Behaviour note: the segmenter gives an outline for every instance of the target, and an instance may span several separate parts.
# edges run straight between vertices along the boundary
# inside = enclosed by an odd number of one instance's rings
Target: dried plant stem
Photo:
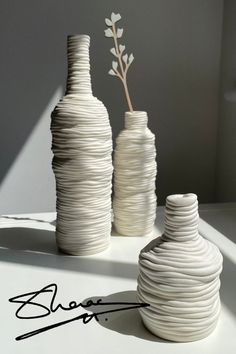
[[[122,80],[124,88],[127,101],[127,102],[130,112],[133,112],[133,108],[130,97],[128,88],[127,84],[127,80],[126,78],[123,82]]]
[[[116,29],[114,23],[112,26],[115,48],[119,64],[120,69],[121,71],[121,75],[117,70],[117,74],[119,78],[120,78],[123,84],[125,92],[125,94],[127,102],[130,112],[133,112],[133,107],[131,101],[127,83],[127,77],[126,75],[127,71],[127,67],[125,71],[123,65],[123,64],[121,56],[122,54],[119,49],[118,45],[117,34]]]

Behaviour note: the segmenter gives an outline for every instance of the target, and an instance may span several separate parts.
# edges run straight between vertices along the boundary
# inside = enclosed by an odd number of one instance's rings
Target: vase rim
[[[83,39],[81,38],[85,39],[85,38],[89,40],[90,40],[90,36],[86,34],[71,34],[67,35],[67,38],[74,38]]]
[[[135,110],[133,111],[127,111],[124,113],[129,114],[143,113],[148,113],[146,111],[142,110]]]
[[[178,206],[187,206],[197,201],[197,195],[193,193],[187,193],[185,194],[175,194],[167,196],[166,201],[167,205],[169,203]]]
[[[129,118],[136,117],[140,117],[147,118],[147,112],[145,111],[126,111],[125,113],[125,117]]]
[[[146,111],[134,111],[132,112],[128,111],[126,112],[125,113],[125,118],[129,120],[130,119],[134,119],[145,120],[146,123],[148,115]]]

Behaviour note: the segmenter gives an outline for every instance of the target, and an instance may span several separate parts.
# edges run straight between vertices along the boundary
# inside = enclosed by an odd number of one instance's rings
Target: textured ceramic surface
[[[165,229],[164,234],[150,243],[141,251],[139,261],[140,272],[138,282],[137,294],[140,301],[149,303],[151,307],[140,309],[141,316],[146,327],[153,333],[158,336],[169,340],[181,342],[198,340],[207,336],[215,329],[220,311],[220,300],[219,295],[220,281],[219,276],[222,270],[222,255],[216,246],[199,235],[198,230],[198,203],[196,194],[188,194],[184,195],[172,195],[167,198],[166,208]]]
[[[51,129],[52,133],[52,148],[54,155],[52,166],[56,177],[57,199],[57,214],[56,237],[58,247],[66,253],[77,255],[87,255],[102,251],[109,245],[111,225],[111,181],[113,168],[111,159],[112,145],[112,134],[107,111],[103,104],[96,98],[92,94],[90,75],[89,52],[90,37],[85,35],[68,36],[68,70],[67,91],[65,96],[57,105],[52,113]]]
[[[126,112],[125,117],[125,129],[121,131],[116,141],[116,147],[114,155],[114,197],[113,201],[114,219],[115,228],[120,234],[130,236],[137,236],[150,234],[152,232],[156,214],[156,203],[155,184],[157,167],[156,162],[155,136],[147,127],[148,116],[146,112],[138,111],[134,112]]]

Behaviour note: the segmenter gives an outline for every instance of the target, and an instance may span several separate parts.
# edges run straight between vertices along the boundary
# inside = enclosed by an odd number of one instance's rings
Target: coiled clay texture
[[[216,246],[198,234],[198,203],[196,194],[187,194],[185,195],[174,195],[167,197],[165,224],[165,230],[163,235],[153,241],[141,251],[139,259],[140,272],[138,282],[137,294],[139,301],[149,303],[150,307],[140,309],[141,316],[146,327],[155,335],[173,341],[181,342],[194,341],[208,336],[215,329],[220,311],[220,300],[219,295],[220,281],[219,276],[222,270],[222,255]]]
[[[56,236],[58,247],[65,252],[74,255],[86,255],[99,252],[108,247],[110,238],[111,224],[111,181],[113,168],[111,159],[112,145],[112,136],[107,111],[103,104],[92,95],[90,76],[89,53],[90,36],[82,35],[68,36],[68,70],[67,93],[52,112],[52,121],[51,125],[52,137],[52,148],[54,155],[52,166],[56,178],[57,200],[57,213]]]
[[[157,169],[156,162],[155,136],[147,127],[148,116],[146,112],[138,111],[126,112],[125,117],[125,128],[119,135],[116,140],[116,147],[114,155],[114,197],[113,202],[114,220],[115,228],[121,235],[130,236],[138,236],[150,234],[152,231],[156,216],[156,202],[155,185]]]

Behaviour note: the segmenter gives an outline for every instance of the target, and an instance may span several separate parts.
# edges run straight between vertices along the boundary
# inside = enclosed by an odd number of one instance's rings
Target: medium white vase
[[[222,270],[222,255],[216,246],[198,234],[198,203],[196,194],[187,194],[185,195],[174,195],[167,197],[166,209],[165,228],[164,234],[147,245],[140,253],[139,262],[140,272],[138,282],[137,294],[139,301],[149,303],[150,307],[140,309],[141,316],[146,327],[155,335],[173,341],[181,342],[194,341],[208,336],[215,329],[220,311],[220,299],[219,295],[220,281],[219,276]]]
[[[156,202],[155,185],[157,168],[156,161],[155,135],[147,128],[148,118],[147,113],[143,111],[125,112],[125,129],[122,130],[116,140],[116,146],[114,154],[114,196],[113,201],[114,223],[116,229],[121,235],[130,236],[140,236],[152,233],[156,215]]]
[[[90,73],[89,52],[90,37],[86,35],[73,35],[68,37],[68,69],[67,90],[66,94],[56,107],[52,113],[51,129],[52,133],[52,148],[54,155],[52,165],[56,180],[57,204],[56,239],[59,248],[66,253],[74,255],[88,255],[102,251],[108,247],[110,238],[111,224],[111,182],[113,169],[111,156],[112,150],[112,134],[107,111],[102,102],[95,98],[92,93]]]

